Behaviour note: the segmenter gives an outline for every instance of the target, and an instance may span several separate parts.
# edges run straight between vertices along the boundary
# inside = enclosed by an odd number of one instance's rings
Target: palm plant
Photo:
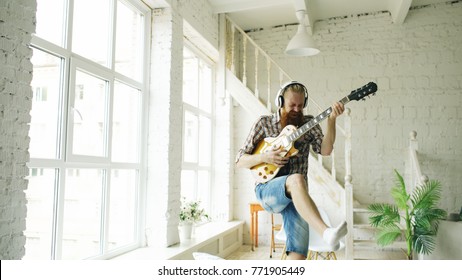
[[[445,218],[447,214],[444,210],[437,208],[437,204],[441,197],[442,186],[440,182],[436,180],[430,180],[415,188],[411,195],[407,193],[405,184],[402,176],[395,170],[397,178],[396,182],[390,193],[395,201],[395,205],[386,203],[377,203],[371,204],[368,208],[372,213],[369,218],[370,224],[378,229],[377,234],[377,244],[384,246],[390,245],[399,237],[403,235],[401,219],[404,223],[404,237],[407,247],[406,257],[411,260],[413,251],[422,254],[429,254],[435,249],[435,239],[438,229],[439,220]]]

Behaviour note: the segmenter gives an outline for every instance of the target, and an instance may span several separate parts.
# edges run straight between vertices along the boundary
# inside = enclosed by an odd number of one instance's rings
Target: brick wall
[[[194,34],[201,34],[204,38],[194,37],[188,38],[192,43],[212,49],[218,46],[218,17],[212,14],[211,8],[206,0],[199,1],[170,1],[172,8],[159,9],[153,10],[151,61],[150,99],[149,110],[148,170],[147,183],[147,205],[146,223],[148,242],[152,238],[156,243],[168,246],[179,242],[178,227],[179,220],[178,213],[180,207],[181,185],[182,148],[182,124],[183,120],[182,103],[183,67],[183,49],[185,26],[184,20],[188,21],[188,28],[194,28]]]
[[[403,173],[406,169],[410,130],[417,130],[422,171],[431,179],[440,179],[444,188],[441,206],[449,212],[458,212],[462,204],[462,189],[459,185],[462,179],[462,122],[462,94],[462,1],[450,4],[432,5],[411,10],[403,25],[393,24],[388,12],[334,19],[317,22],[314,29],[314,39],[321,50],[320,54],[311,58],[289,57],[282,54],[289,40],[296,33],[296,26],[281,27],[252,32],[248,34],[266,51],[296,80],[305,82],[312,97],[323,107],[327,108],[332,102],[340,99],[354,89],[370,81],[377,82],[379,89],[378,94],[365,102],[353,102],[347,105],[352,111],[353,147],[353,182],[355,189],[355,197],[362,203],[390,200],[389,190],[394,182],[393,168]],[[253,121],[239,108],[235,109],[235,150],[241,145]],[[235,197],[248,197],[242,201],[254,200],[253,192],[249,191],[253,185],[246,172],[238,170],[235,179]],[[248,207],[236,199],[235,218],[248,220]],[[338,179],[344,177],[341,154],[336,154],[336,162],[340,163]],[[343,146],[339,136],[335,147]]]
[[[17,1],[13,0],[1,0],[0,5],[0,145],[0,259],[21,259],[25,253],[24,245],[26,240],[24,235],[26,212],[26,200],[24,191],[27,187],[27,180],[28,170],[26,163],[29,159],[28,149],[29,145],[29,136],[28,138],[32,94],[30,83],[32,79],[32,65],[30,61],[32,51],[29,47],[31,35],[35,30],[35,22],[36,0]]]
[[[211,44],[212,48],[218,49],[218,15],[214,13],[212,8],[207,0],[183,0],[178,2],[178,11],[183,17],[200,35],[206,41]],[[194,42],[199,44],[201,42]]]

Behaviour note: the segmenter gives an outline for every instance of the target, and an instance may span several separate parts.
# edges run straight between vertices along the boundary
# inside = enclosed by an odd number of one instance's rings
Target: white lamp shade
[[[290,41],[285,51],[286,55],[301,56],[312,56],[318,54],[320,51],[316,46],[315,42],[307,32],[305,27],[300,24],[297,32],[293,38]]]

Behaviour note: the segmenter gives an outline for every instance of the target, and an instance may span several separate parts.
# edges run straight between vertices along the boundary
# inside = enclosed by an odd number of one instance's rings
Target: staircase
[[[231,19],[227,17],[221,20],[225,22],[226,45],[224,49],[226,69],[224,74],[225,78],[226,90],[244,109],[256,119],[261,115],[268,115],[277,110],[273,102],[280,85],[293,79],[262,49],[241,29],[231,20]],[[351,110],[347,107],[344,114],[344,127],[337,125],[337,138],[343,138],[344,145],[345,171],[344,184],[340,183],[337,177],[335,151],[331,155],[329,164],[323,161],[323,157],[316,154],[310,154],[309,180],[314,180],[318,184],[328,193],[332,203],[343,213],[348,224],[348,234],[345,239],[345,259],[370,259],[381,258],[379,253],[388,254],[382,259],[400,259],[406,256],[400,250],[406,246],[403,242],[396,242],[394,247],[379,248],[374,239],[374,229],[369,225],[367,205],[362,205],[354,199],[351,169]],[[310,114],[315,115],[325,111],[309,96],[309,102],[311,110]]]
[[[345,255],[347,259],[406,259],[406,243],[403,239],[396,241],[392,244],[384,248],[377,245],[374,239],[375,229],[370,226],[368,219],[370,213],[367,209],[368,205],[362,205],[353,201],[353,187],[347,178],[345,188],[347,203],[347,219],[349,232],[346,238],[346,242]],[[411,182],[410,186],[415,186],[420,185],[428,181],[428,177],[422,174],[418,158],[418,143],[416,137],[418,132],[411,131],[410,135],[408,167],[406,173],[408,176],[407,181]],[[403,234],[404,237],[404,229]]]
[[[230,18],[225,17],[225,32],[225,63],[226,67],[225,76],[226,91],[255,119],[262,115],[268,115],[278,110],[273,102],[281,84],[293,80],[281,67],[242,30]],[[344,210],[345,196],[344,187],[337,179],[335,156],[336,151],[333,151],[327,162],[323,162],[323,157],[312,152],[311,156],[308,178],[321,187],[329,194],[330,198],[337,209]],[[351,171],[350,164],[351,154],[350,111],[348,107],[344,113],[345,124],[344,128],[337,124],[337,138],[343,137],[345,144],[345,153],[347,172]],[[320,107],[318,103],[309,96],[309,108],[304,109],[305,114],[319,115],[325,108]],[[333,219],[333,223],[340,222]]]
[[[348,236],[346,237],[347,245],[345,249],[345,259],[378,259],[376,260],[384,259],[406,259],[405,251],[406,249],[406,244],[404,240],[395,241],[394,243],[386,247],[378,246],[375,240],[375,228],[371,227],[368,219],[370,213],[366,205],[354,205],[352,212],[353,221],[351,223]]]

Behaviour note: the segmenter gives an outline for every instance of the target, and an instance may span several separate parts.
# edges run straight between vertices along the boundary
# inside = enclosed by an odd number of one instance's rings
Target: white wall
[[[462,178],[462,91],[462,3],[432,5],[411,10],[403,25],[393,24],[388,12],[319,21],[315,24],[314,38],[322,52],[318,56],[308,58],[286,57],[283,52],[289,40],[295,33],[296,26],[279,27],[248,33],[252,38],[280,64],[294,79],[306,83],[312,97],[324,108],[369,81],[375,81],[379,87],[378,94],[365,102],[352,102],[347,105],[352,111],[353,147],[353,181],[356,198],[363,203],[390,200],[389,190],[394,182],[393,168],[404,174],[407,157],[409,134],[411,130],[417,130],[422,170],[431,179],[440,179],[444,188],[441,207],[450,212],[458,212],[462,204],[462,189],[460,185]],[[253,181],[247,170],[237,170],[235,180],[235,218],[248,221],[248,202],[254,200]],[[254,120],[249,118],[240,106],[235,111],[235,153],[243,142]],[[261,240],[267,242],[270,225],[265,225],[260,221]],[[344,178],[344,168],[340,165],[338,178]],[[339,136],[336,147],[343,145]],[[344,159],[336,154],[338,162]],[[265,223],[269,220],[262,215]],[[344,123],[341,117],[338,122]],[[245,241],[250,242],[247,235]]]
[[[206,0],[194,1],[172,1],[170,8],[157,9],[153,11],[150,95],[149,114],[148,167],[146,204],[147,208],[146,219],[146,234],[149,241],[168,246],[179,242],[178,228],[181,190],[182,142],[182,126],[183,120],[182,101],[183,73],[183,53],[184,37],[201,48],[217,54],[218,38],[218,17],[212,13],[212,9]]]
[[[30,111],[32,104],[32,91],[30,85],[32,78],[32,65],[30,61],[32,51],[29,47],[31,35],[35,30],[35,22],[36,0],[17,1],[11,0],[1,0],[0,5],[0,145],[0,259],[20,259],[25,253],[24,245],[26,240],[23,232],[25,228],[26,206],[25,190],[28,184],[25,178],[28,174],[26,163],[29,159],[29,134]]]

